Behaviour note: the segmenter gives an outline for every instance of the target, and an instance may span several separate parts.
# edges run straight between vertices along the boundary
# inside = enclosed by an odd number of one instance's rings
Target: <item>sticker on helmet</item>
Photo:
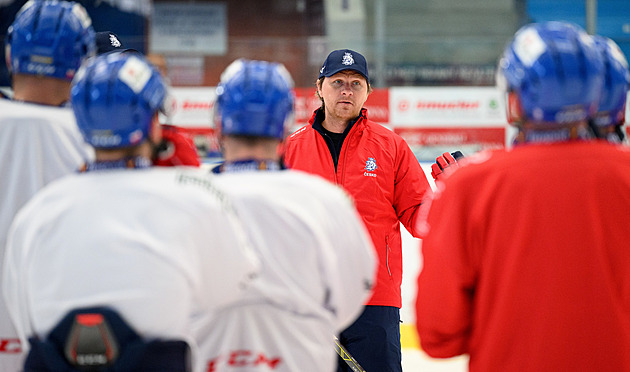
[[[546,45],[536,30],[532,29],[527,29],[516,35],[514,45],[515,53],[525,66],[529,67],[533,65],[536,61],[546,50]]]
[[[152,76],[152,72],[149,66],[136,57],[130,57],[121,68],[118,75],[120,80],[128,85],[136,94],[142,91]]]

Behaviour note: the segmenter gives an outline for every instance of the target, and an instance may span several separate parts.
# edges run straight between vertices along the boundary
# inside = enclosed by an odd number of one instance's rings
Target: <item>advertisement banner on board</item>
[[[191,87],[189,88],[172,88],[169,92],[172,98],[171,107],[171,113],[168,119],[169,123],[180,127],[199,128],[213,128],[211,116],[212,105],[216,98],[215,87]]]
[[[494,87],[394,87],[389,89],[390,111],[390,123],[397,127],[401,126],[422,127],[491,127],[504,126],[506,122],[506,111],[500,92]]]

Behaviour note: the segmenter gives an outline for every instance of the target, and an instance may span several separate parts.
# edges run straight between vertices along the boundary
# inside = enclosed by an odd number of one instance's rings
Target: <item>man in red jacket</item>
[[[622,53],[604,64],[591,37],[577,26],[561,22],[525,25],[507,46],[498,65],[497,84],[508,96],[508,120],[520,130],[514,148],[473,155],[448,177],[435,195],[427,219],[428,234],[423,241],[423,268],[418,278],[417,323],[422,349],[431,356],[441,358],[470,354],[469,371],[630,371],[630,259],[628,222],[630,205],[630,151],[625,147],[594,139],[588,121],[594,118],[602,89],[605,69],[617,64],[627,76],[628,65]],[[626,80],[622,85],[624,103],[628,88]]]
[[[373,241],[379,260],[379,268],[373,295],[367,303],[364,311],[357,321],[341,333],[340,341],[366,370],[383,372],[402,371],[399,322],[401,302],[402,258],[400,222],[415,236],[414,227],[418,209],[423,199],[431,190],[425,175],[413,153],[405,141],[392,131],[374,122],[368,120],[367,111],[363,106],[371,90],[366,59],[360,54],[348,49],[332,51],[322,66],[316,85],[318,95],[323,105],[315,111],[309,123],[288,137],[285,143],[284,161],[288,167],[319,175],[343,187],[353,198]],[[345,371],[347,367],[342,361],[339,365],[339,371]]]

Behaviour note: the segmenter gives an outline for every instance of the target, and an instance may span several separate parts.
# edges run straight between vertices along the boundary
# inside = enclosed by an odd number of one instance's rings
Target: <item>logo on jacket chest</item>
[[[378,176],[374,173],[369,173],[374,171],[378,168],[376,162],[374,158],[368,158],[368,160],[366,161],[364,176],[373,177]]]

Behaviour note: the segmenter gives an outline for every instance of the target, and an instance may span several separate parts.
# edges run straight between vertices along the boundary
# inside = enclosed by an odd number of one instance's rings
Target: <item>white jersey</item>
[[[47,184],[60,177],[76,171],[87,161],[93,159],[93,149],[85,143],[75,123],[75,119],[71,109],[66,107],[56,107],[12,101],[0,98],[0,184],[0,263],[2,260],[8,229],[17,211],[39,190]],[[14,328],[9,319],[3,299],[0,297],[0,371],[13,372],[21,370],[22,356]]]
[[[232,209],[229,198],[216,186],[211,176],[199,169],[151,168],[140,170],[115,170],[90,172],[64,178],[51,184],[32,199],[18,214],[10,230],[3,272],[3,293],[22,342],[32,335],[44,338],[66,313],[75,308],[98,306],[109,306],[116,310],[139,335],[148,339],[177,339],[187,341],[196,355],[196,336],[192,331],[192,324],[197,317],[206,317],[213,311],[234,301],[258,271],[259,263]]]
[[[376,270],[376,261],[371,240],[348,196],[338,187],[318,177],[297,171],[223,173],[216,182],[233,198],[238,213],[262,261],[263,270],[238,305],[223,309],[203,326],[205,333],[201,346],[201,356],[206,359],[205,371],[221,371],[328,372],[336,370],[336,356],[333,336],[351,324],[363,309],[363,304],[369,297]]]

